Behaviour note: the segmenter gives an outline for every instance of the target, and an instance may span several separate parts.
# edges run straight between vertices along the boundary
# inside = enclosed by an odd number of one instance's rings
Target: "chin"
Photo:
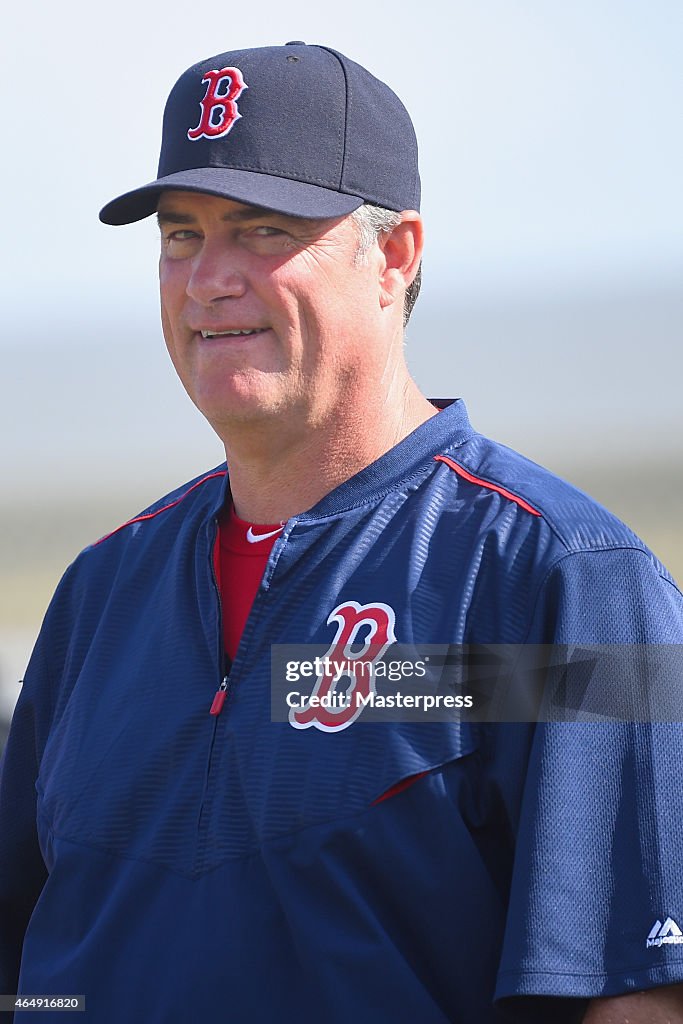
[[[275,417],[283,414],[283,396],[278,397],[268,393],[264,393],[265,389],[224,389],[194,397],[193,401],[218,434],[222,434],[227,426],[247,423],[254,424],[271,420]]]

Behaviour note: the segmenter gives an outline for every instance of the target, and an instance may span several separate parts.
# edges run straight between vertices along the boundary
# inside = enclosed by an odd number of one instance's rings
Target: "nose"
[[[217,243],[211,243],[207,240],[192,260],[191,272],[186,289],[188,296],[202,306],[210,306],[224,299],[238,298],[245,294],[247,287],[245,273],[239,255],[233,247]]]

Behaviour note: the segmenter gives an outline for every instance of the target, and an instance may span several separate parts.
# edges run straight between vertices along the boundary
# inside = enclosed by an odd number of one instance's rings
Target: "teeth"
[[[264,329],[247,329],[243,330],[232,330],[220,332],[215,332],[207,330],[202,330],[201,334],[204,339],[223,336],[246,336],[259,333]]]

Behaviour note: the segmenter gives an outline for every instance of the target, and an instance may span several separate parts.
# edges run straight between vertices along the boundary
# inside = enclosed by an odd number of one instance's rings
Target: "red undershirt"
[[[219,518],[219,530],[214,555],[214,566],[221,599],[224,648],[230,660],[234,661],[242,633],[263,575],[270,552],[283,527],[283,523],[267,524],[253,524],[238,518],[231,503]]]
[[[253,524],[238,518],[232,504],[220,514],[217,542],[214,551],[214,569],[221,599],[224,649],[231,661],[234,661],[239,643],[271,550],[284,524]],[[438,411],[448,402],[432,400]]]

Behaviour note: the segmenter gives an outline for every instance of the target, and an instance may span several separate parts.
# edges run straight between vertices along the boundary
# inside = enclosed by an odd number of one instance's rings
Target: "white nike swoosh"
[[[274,536],[278,534],[283,528],[282,526],[275,530],[270,532],[258,535],[255,535],[251,526],[247,529],[246,538],[249,543],[255,543]]]

